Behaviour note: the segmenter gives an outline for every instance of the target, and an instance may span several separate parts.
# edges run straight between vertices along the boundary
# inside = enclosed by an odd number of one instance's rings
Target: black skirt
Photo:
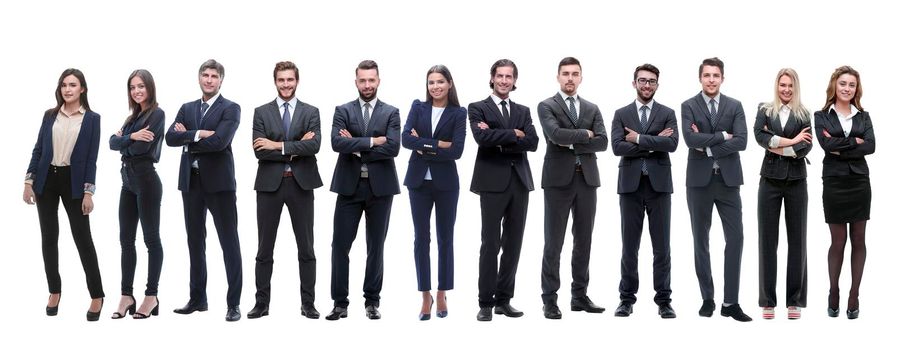
[[[823,205],[826,223],[835,224],[850,223],[860,221],[869,220],[870,216],[871,193],[871,189],[868,175],[858,174],[853,174],[844,176],[829,176],[823,177]]]

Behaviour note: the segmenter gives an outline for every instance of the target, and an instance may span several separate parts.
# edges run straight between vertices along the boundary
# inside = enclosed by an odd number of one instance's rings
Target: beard
[[[640,99],[645,102],[650,101],[652,100],[656,92],[656,90],[651,91],[649,95],[645,96],[645,93],[641,90],[640,89],[638,93],[639,99]]]
[[[363,101],[368,102],[376,98],[377,94],[377,89],[373,89],[373,90],[369,95],[365,95],[365,94],[362,90],[358,90],[359,96]]]

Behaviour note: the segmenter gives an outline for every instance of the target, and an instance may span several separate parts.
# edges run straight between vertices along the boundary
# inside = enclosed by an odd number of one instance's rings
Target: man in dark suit
[[[273,265],[273,250],[283,207],[287,205],[297,246],[300,281],[301,315],[314,319],[319,318],[319,312],[314,308],[316,269],[316,260],[314,252],[314,189],[323,185],[319,174],[315,155],[320,150],[320,118],[318,109],[297,99],[295,93],[299,80],[298,68],[291,61],[276,63],[274,70],[274,82],[278,92],[276,99],[255,109],[253,124],[253,147],[259,162],[255,185],[257,197],[258,251],[256,258],[256,305],[246,316],[251,319],[268,315]]]
[[[377,99],[377,89],[380,83],[378,66],[374,61],[366,60],[360,63],[356,69],[355,83],[359,93],[358,98],[336,108],[332,128],[331,143],[334,151],[339,153],[330,190],[338,194],[335,208],[332,253],[331,295],[334,302],[334,309],[326,317],[329,321],[347,317],[349,282],[349,252],[356,236],[361,216],[365,214],[366,228],[367,256],[365,276],[363,288],[364,292],[366,316],[371,320],[380,319],[379,303],[383,277],[383,258],[384,244],[387,233],[393,196],[400,193],[394,158],[399,154],[401,129],[398,109]]]
[[[709,253],[709,232],[711,225],[713,206],[716,205],[723,227],[725,237],[724,298],[720,314],[743,322],[752,320],[741,309],[738,302],[741,260],[743,244],[742,206],[739,187],[744,183],[739,153],[746,148],[747,130],[744,112],[740,102],[720,93],[719,88],[724,79],[724,69],[722,61],[715,57],[703,60],[699,70],[699,79],[702,85],[702,92],[683,102],[681,108],[683,131],[683,137],[689,150],[686,180],[688,205],[694,242],[695,266],[703,301],[699,316],[710,317],[715,309],[714,292]]]
[[[671,268],[670,245],[671,195],[673,188],[669,153],[675,151],[679,142],[675,111],[653,100],[658,85],[659,69],[648,63],[635,68],[632,84],[637,93],[636,101],[616,110],[612,123],[612,146],[615,155],[621,156],[618,173],[618,192],[620,205],[622,240],[621,277],[619,288],[621,302],[615,312],[615,316],[626,317],[632,313],[639,285],[638,266],[638,252],[641,241],[645,212],[649,219],[649,229],[653,251],[653,281],[656,294],[654,300],[659,308],[658,313],[663,318],[675,318],[676,314],[671,305],[670,272]]]
[[[573,237],[572,268],[571,310],[601,313],[606,309],[594,304],[587,295],[590,254],[597,200],[597,188],[600,182],[595,152],[606,151],[608,140],[600,111],[596,105],[578,96],[577,89],[582,80],[580,63],[576,58],[566,57],[559,62],[557,79],[561,90],[553,96],[539,103],[537,111],[546,139],[546,153],[543,165],[541,186],[544,190],[545,243],[543,252],[541,282],[544,317],[551,319],[560,319],[562,314],[557,304],[557,291],[560,286],[560,256],[564,241],[568,218],[571,212],[573,217],[572,232]]]
[[[205,255],[206,209],[212,214],[223,253],[228,284],[226,321],[237,321],[241,317],[239,306],[242,287],[242,263],[239,240],[237,231],[236,188],[234,165],[231,143],[240,121],[240,106],[220,95],[219,90],[224,77],[224,67],[216,61],[210,59],[202,64],[199,70],[199,83],[203,95],[201,99],[183,104],[165,136],[168,146],[184,148],[181,159],[178,188],[182,193],[190,259],[190,299],[185,306],[174,311],[181,314],[189,314],[195,311],[204,311],[208,309],[206,289],[207,273]]]
[[[509,317],[520,317],[524,313],[510,306],[510,300],[513,296],[516,271],[523,239],[529,194],[534,188],[531,172],[526,153],[536,151],[539,140],[532,122],[529,109],[509,100],[509,93],[516,89],[517,67],[510,59],[500,59],[491,66],[490,86],[493,90],[492,94],[483,101],[471,103],[468,108],[470,124],[475,141],[479,145],[471,183],[471,191],[480,195],[482,223],[479,268],[479,311],[476,319],[482,321],[491,321],[494,307],[496,314],[503,314]],[[498,250],[502,251],[500,268],[498,262]]]

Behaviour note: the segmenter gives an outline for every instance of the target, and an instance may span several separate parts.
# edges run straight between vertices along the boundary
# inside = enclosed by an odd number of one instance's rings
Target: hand
[[[692,124],[691,126],[691,130],[696,133],[699,133],[700,132],[697,126],[695,125],[697,124]]]
[[[175,131],[181,132],[185,132],[186,130],[186,129],[183,124],[179,123],[175,123],[174,128]]]
[[[199,138],[202,139],[208,138],[214,135],[216,131],[212,130],[198,130]]]
[[[25,184],[24,186],[23,199],[25,203],[31,205],[35,204],[35,194],[34,192],[31,184]]]
[[[315,134],[313,131],[308,131],[310,132],[305,133],[301,139],[301,141],[310,140],[314,138]]]
[[[484,130],[489,129],[489,125],[482,121],[477,124],[480,130]]]
[[[373,137],[372,140],[374,146],[379,146],[384,144],[387,142],[387,138],[384,136],[380,136],[378,137]]]
[[[437,146],[438,148],[447,149],[451,147],[452,143],[453,142],[445,141],[440,141],[442,140],[438,141]]]
[[[624,129],[627,133],[625,137],[625,141],[633,143],[637,143],[638,138],[639,134],[635,131],[627,127],[624,127]]]
[[[733,135],[727,132],[723,132],[724,140],[729,140],[733,138]]]
[[[864,144],[866,142],[861,138],[857,137],[855,138],[858,145],[860,144]]]
[[[595,135],[593,131],[589,129],[584,129],[587,131],[589,139],[590,138],[596,137],[595,136]]]
[[[768,125],[764,125],[763,128],[764,131],[769,131],[768,127],[766,126]]]
[[[353,137],[351,133],[348,130],[344,129],[340,129],[339,131],[339,135],[342,137],[347,138],[351,138]]]
[[[124,134],[123,133],[122,130],[118,130],[115,134],[115,136],[120,137]]]
[[[87,216],[88,215],[92,212],[94,208],[94,204],[92,200],[92,194],[88,193],[84,193],[83,196],[81,207],[83,215]]]
[[[784,152],[782,148],[769,148],[768,150],[773,153],[782,156],[784,156]]]
[[[415,129],[413,128],[412,127],[410,134],[415,137],[419,137],[419,136]]]
[[[672,136],[674,132],[672,128],[666,128],[659,133],[658,136],[664,137],[668,137]]]
[[[807,128],[802,129],[800,133],[793,138],[782,140],[787,141],[784,145],[780,142],[780,147],[786,147],[803,142],[808,143],[812,143],[812,134],[810,134],[810,127],[805,127]]]
[[[419,155],[423,155],[423,151],[419,150],[416,151]]]
[[[823,129],[823,136],[827,138],[830,138],[831,136],[831,134],[825,129]]]
[[[830,152],[831,154],[840,156],[840,152],[838,151],[834,151]]]
[[[130,134],[130,139],[134,141],[151,142],[154,138],[154,133],[148,130],[148,126],[138,131]],[[121,131],[117,132],[121,134]]]
[[[526,136],[524,132],[518,129],[514,129],[515,134],[517,138],[524,138]]]
[[[268,150],[282,150],[282,142],[275,142],[270,140],[266,138],[256,138],[253,142],[253,147],[255,151]]]

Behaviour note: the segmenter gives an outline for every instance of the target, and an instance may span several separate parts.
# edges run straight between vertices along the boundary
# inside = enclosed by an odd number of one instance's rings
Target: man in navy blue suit
[[[240,106],[220,95],[219,90],[224,77],[224,66],[211,58],[199,67],[199,84],[202,90],[202,98],[182,105],[175,120],[166,133],[166,142],[170,146],[183,148],[181,159],[178,188],[182,193],[190,259],[190,298],[186,306],[173,310],[180,314],[187,314],[208,309],[206,289],[207,275],[205,254],[206,220],[206,210],[212,214],[223,253],[228,284],[226,321],[238,321],[241,316],[239,306],[242,287],[242,263],[239,240],[237,231],[236,184],[231,142],[240,123]]]

